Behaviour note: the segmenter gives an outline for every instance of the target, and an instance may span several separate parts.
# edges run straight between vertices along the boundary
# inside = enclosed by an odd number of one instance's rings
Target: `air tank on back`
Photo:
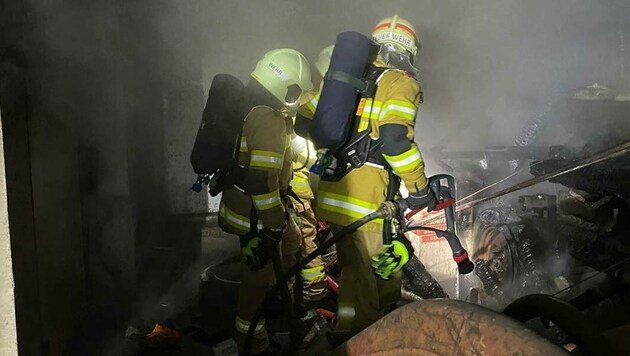
[[[320,174],[335,153],[342,148],[350,133],[355,115],[357,105],[361,97],[359,86],[376,52],[373,42],[369,38],[358,32],[349,31],[341,33],[337,36],[328,71],[325,76],[323,86],[310,129],[310,137],[318,151],[318,161],[311,170],[316,174]]]

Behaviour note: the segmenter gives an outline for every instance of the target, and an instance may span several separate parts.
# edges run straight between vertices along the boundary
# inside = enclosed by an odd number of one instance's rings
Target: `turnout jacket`
[[[360,117],[359,131],[371,127],[370,139],[382,141],[383,145],[379,153],[390,168],[402,181],[411,193],[424,188],[428,183],[424,170],[425,166],[422,156],[414,140],[415,117],[418,107],[422,101],[422,93],[419,83],[411,74],[398,69],[388,68],[378,78],[375,96],[367,99],[360,105],[356,114]],[[318,186],[317,203],[318,218],[340,225],[345,226],[374,211],[385,201],[390,175],[384,166],[368,162],[361,167],[353,170],[337,182],[333,182],[321,180]],[[299,109],[301,115],[311,118],[317,106],[319,96],[317,95]],[[382,232],[383,220],[376,220],[363,226],[360,230],[376,232]],[[378,67],[383,67],[384,63],[379,59],[373,64]]]
[[[253,108],[248,114],[245,119],[240,142],[238,161],[238,168],[233,171],[234,185],[223,192],[219,210],[219,223],[226,232],[242,235],[249,233],[252,214],[257,216],[256,225],[258,229],[266,228],[277,229],[286,226],[289,183],[292,176],[292,163],[291,138],[293,134],[292,119],[269,107],[260,105]]]

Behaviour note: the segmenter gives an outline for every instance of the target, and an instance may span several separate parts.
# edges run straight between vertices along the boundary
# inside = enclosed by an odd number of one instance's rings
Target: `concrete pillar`
[[[0,157],[0,264],[0,355],[4,356],[17,355],[17,336],[15,306],[14,290],[13,269],[12,263],[7,198],[7,192],[5,175],[4,152],[4,148]],[[0,112],[0,146],[3,147],[1,117]]]

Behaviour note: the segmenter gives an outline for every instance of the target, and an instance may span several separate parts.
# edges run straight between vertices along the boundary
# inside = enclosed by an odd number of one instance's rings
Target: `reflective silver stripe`
[[[389,104],[383,110],[379,116],[382,118],[387,116],[385,115],[387,115],[389,111],[398,111],[404,113],[406,113],[410,115],[415,116],[416,112],[416,110],[402,106],[399,105]]]
[[[356,314],[354,306],[350,304],[340,304],[337,311],[337,317],[340,319],[347,319],[352,320]]]
[[[374,209],[367,208],[357,205],[326,197],[321,197],[320,200],[322,203],[342,208],[348,210],[360,213],[361,214],[367,215],[375,211]]]
[[[221,205],[220,210],[220,216],[227,220],[236,226],[241,228],[246,231],[250,231],[250,219],[244,219],[236,215],[236,213],[233,213],[227,208],[223,205]],[[262,229],[263,227],[262,223],[259,221],[257,225],[258,229]]]
[[[237,185],[235,184],[233,185],[235,189],[239,190],[240,192],[245,193],[245,190]]]
[[[272,208],[281,205],[281,201],[279,192],[277,189],[276,191],[269,193],[258,195],[252,195],[252,198],[257,209],[260,210],[264,210]]]
[[[268,205],[276,202],[280,202],[280,198],[279,196],[275,196],[267,199],[262,199],[258,200],[257,198],[255,201],[257,206],[258,205]]]
[[[247,321],[236,316],[235,325],[236,330],[240,333],[247,334],[249,330],[251,323],[250,321]],[[254,334],[258,334],[264,331],[265,331],[265,319],[261,319],[256,326],[254,333]]]
[[[420,152],[416,151],[414,154],[407,158],[402,160],[397,161],[389,159],[386,158],[388,162],[392,167],[393,168],[398,168],[421,160],[421,157]]]
[[[251,161],[268,162],[277,164],[281,165],[282,163],[282,159],[274,157],[269,156],[257,155],[252,155],[251,157]]]
[[[220,211],[220,215],[227,220],[237,226],[242,228],[243,230],[247,230],[250,228],[249,223],[249,221],[247,221],[238,217],[226,210],[225,206],[221,206]]]
[[[363,110],[362,118],[363,117],[378,117],[378,114],[380,114],[381,108],[381,106],[378,106],[366,105]]]

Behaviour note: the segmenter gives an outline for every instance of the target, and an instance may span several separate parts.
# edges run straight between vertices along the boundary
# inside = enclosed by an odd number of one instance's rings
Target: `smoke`
[[[342,31],[351,30],[369,34],[376,21],[396,13],[414,23],[423,46],[417,60],[425,101],[419,111],[416,125],[417,141],[423,149],[442,145],[450,150],[479,148],[494,145],[511,145],[526,124],[542,115],[552,116],[541,142],[563,144],[573,139],[557,122],[563,113],[562,98],[570,90],[596,82],[614,88],[623,86],[625,57],[620,44],[630,36],[627,4],[622,0],[605,2],[593,0],[470,1],[450,0],[393,0],[382,2],[359,0],[229,0],[64,1],[28,1],[25,49],[29,94],[29,137],[38,246],[43,256],[38,263],[43,287],[41,300],[63,301],[44,322],[52,329],[66,330],[77,321],[58,322],[83,315],[68,311],[82,308],[84,298],[119,305],[136,280],[142,280],[157,263],[146,256],[147,246],[178,246],[184,238],[163,233],[160,223],[166,215],[208,213],[207,199],[188,190],[194,179],[188,159],[212,77],[220,72],[234,74],[245,82],[258,59],[271,48],[288,47],[300,50],[311,60]]]
[[[425,101],[418,112],[417,140],[423,149],[442,145],[452,150],[511,144],[527,123],[542,116],[551,116],[551,123],[563,114],[562,101],[570,90],[596,82],[604,85],[619,86],[625,62],[621,48],[628,34],[625,6],[621,1],[603,3],[593,0],[560,1],[476,1],[396,0],[381,4],[358,0],[343,1],[321,0],[316,2],[283,0],[186,1],[163,0],[158,2],[32,2],[31,9],[36,34],[27,49],[40,62],[62,66],[44,74],[55,84],[42,87],[41,97],[58,112],[61,123],[75,117],[98,116],[88,130],[76,132],[91,141],[111,142],[107,133],[130,120],[139,120],[144,127],[156,124],[164,129],[162,142],[165,148],[160,160],[165,163],[166,203],[172,213],[203,211],[207,207],[199,197],[182,194],[192,180],[187,160],[210,81],[216,73],[231,73],[246,81],[257,60],[269,49],[280,47],[296,48],[312,59],[342,31],[353,30],[368,34],[379,19],[396,13],[415,24],[423,46],[417,59]],[[555,143],[564,143],[572,139],[557,127],[562,136],[550,135]],[[68,122],[67,129],[75,130],[74,122]],[[149,106],[157,116],[148,117]],[[156,93],[146,94],[150,87]]]
[[[452,148],[467,148],[491,145],[511,144],[527,121],[535,118],[545,106],[558,107],[569,90],[596,82],[617,86],[620,61],[616,36],[622,16],[619,5],[588,0],[574,1],[570,3],[559,1],[478,1],[472,2],[450,1],[390,1],[382,5],[360,1],[336,1],[300,2],[280,1],[234,1],[227,3],[204,3],[207,19],[218,17],[227,20],[214,22],[202,27],[204,45],[212,50],[206,56],[206,73],[210,74],[227,71],[245,78],[259,57],[268,49],[281,46],[294,47],[313,59],[320,49],[333,42],[337,33],[344,30],[354,30],[368,34],[379,19],[397,13],[411,21],[416,27],[423,45],[418,58],[425,101],[419,113],[417,133],[419,144],[427,147],[442,145]],[[549,115],[561,114],[552,110]]]

